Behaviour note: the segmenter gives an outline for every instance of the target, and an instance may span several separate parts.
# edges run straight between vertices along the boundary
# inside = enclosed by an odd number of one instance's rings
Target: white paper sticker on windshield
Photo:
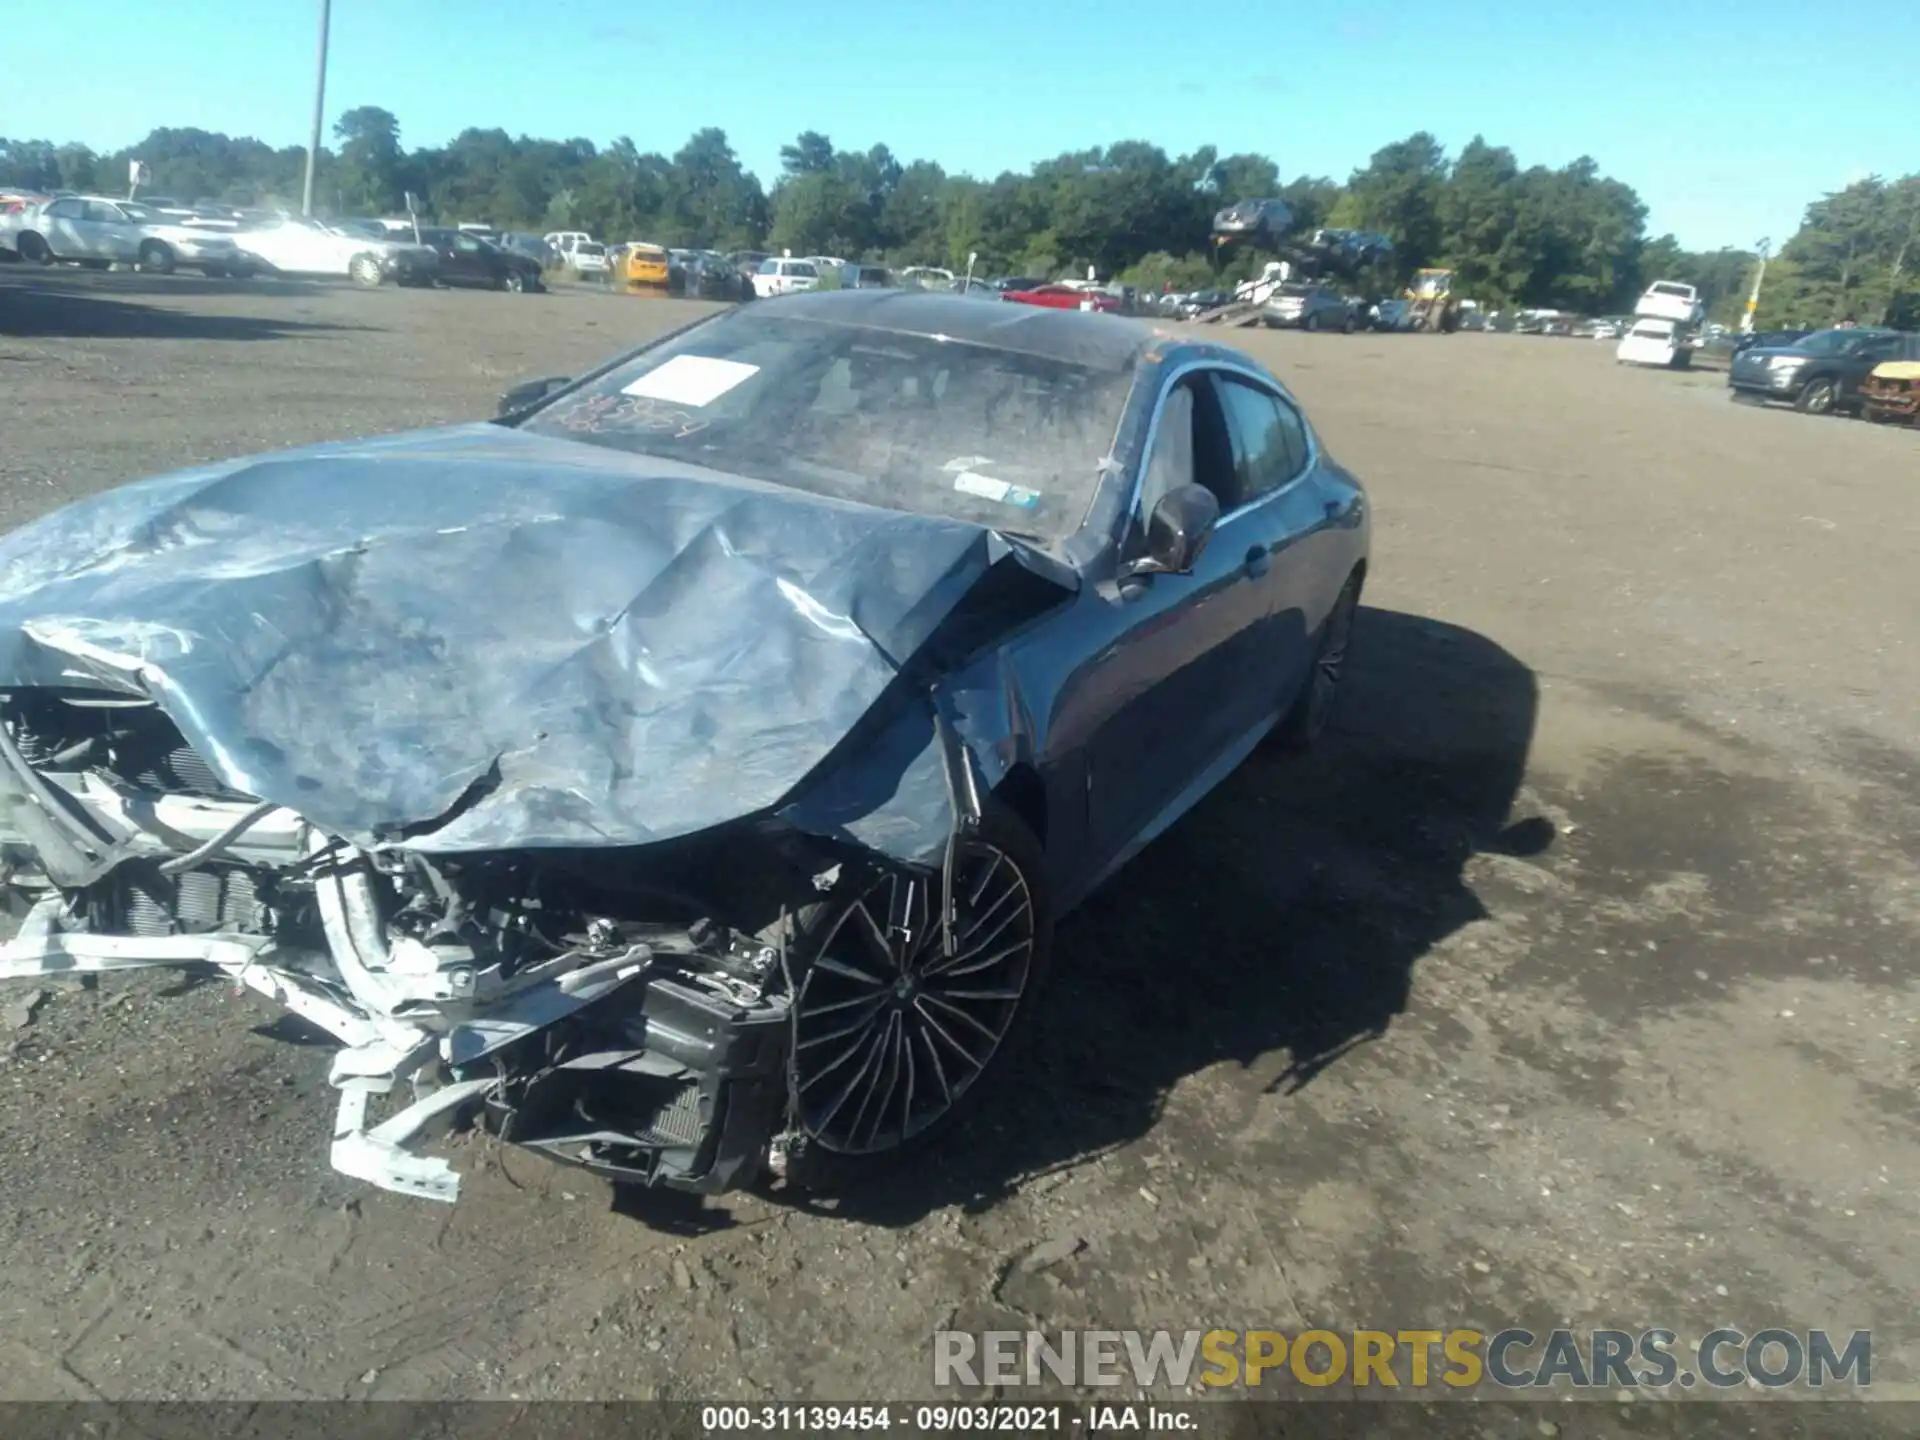
[[[961,471],[955,478],[954,487],[956,491],[992,501],[1027,508],[1034,506],[1040,498],[1037,492],[970,471]]]
[[[694,355],[678,355],[623,387],[624,394],[703,408],[759,372],[760,367],[745,363]]]

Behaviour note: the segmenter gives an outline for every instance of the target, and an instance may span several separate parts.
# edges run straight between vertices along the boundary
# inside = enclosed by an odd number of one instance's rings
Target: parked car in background
[[[784,257],[770,257],[762,261],[753,279],[755,297],[763,299],[815,289],[818,283],[818,269],[811,261]]]
[[[1269,328],[1297,328],[1310,331],[1327,329],[1351,332],[1355,327],[1355,319],[1344,297],[1336,291],[1321,285],[1289,281],[1276,286],[1263,306],[1262,321]]]
[[[456,286],[490,288],[513,292],[537,292],[545,289],[541,267],[527,256],[502,249],[479,237],[455,229],[433,227],[421,229],[422,241],[436,252],[439,262],[436,278],[439,283]]]
[[[935,290],[947,290],[952,288],[955,278],[952,271],[940,267],[918,266],[907,266],[896,272],[902,288],[915,288]]]
[[[1920,360],[1920,335],[1881,328],[1834,328],[1813,333],[1785,347],[1753,346],[1735,356],[1729,371],[1729,398],[1791,403],[1800,412],[1819,415],[1859,413],[1862,403],[1861,384],[1883,362]]]
[[[631,241],[611,253],[609,276],[612,283],[623,288],[667,292],[671,290],[672,268],[670,256],[665,247],[644,241]]]
[[[1669,281],[1654,281],[1635,303],[1635,318],[1657,318],[1671,320],[1682,326],[1699,325],[1704,317],[1704,307],[1695,286],[1681,282]]]
[[[505,232],[494,242],[502,249],[527,256],[532,259],[544,269],[561,264],[559,252],[541,237],[527,232]]]
[[[1054,309],[1094,311],[1106,313],[1118,313],[1122,307],[1119,298],[1098,289],[1077,287],[1063,283],[1052,283],[1025,290],[1007,290],[1001,292],[1001,299],[1005,301]]]
[[[1292,228],[1293,211],[1285,201],[1277,198],[1249,198],[1219,210],[1212,219],[1212,234],[1218,240],[1243,242],[1270,249]]]
[[[1412,322],[1411,302],[1396,297],[1382,300],[1372,308],[1371,325],[1374,330],[1385,332],[1398,332],[1410,329]]]
[[[1173,298],[1173,304],[1169,307],[1175,316],[1182,319],[1193,319],[1234,302],[1232,292],[1213,290],[1202,290]]]
[[[235,244],[263,267],[283,274],[342,277],[369,289],[389,281],[404,285],[431,285],[439,272],[439,257],[432,247],[388,235],[374,226],[371,234],[347,221],[336,224],[283,215],[269,223],[235,231]]]
[[[1050,283],[1045,277],[1035,276],[998,277],[987,283],[1003,293],[1010,291],[1028,291],[1038,289]]]
[[[1320,228],[1307,238],[1306,248],[1319,267],[1326,273],[1349,276],[1365,267],[1391,258],[1394,248],[1391,239],[1383,234],[1343,228]]]
[[[839,274],[840,288],[848,289],[892,288],[896,286],[896,279],[885,266],[860,263],[844,263],[840,268]]]
[[[1920,427],[1920,361],[1897,360],[1880,363],[1861,384],[1862,414],[1868,420],[1881,423],[1901,423]]]
[[[696,263],[693,269],[693,287],[690,293],[696,298],[735,300],[740,298],[740,280],[737,272],[727,256],[719,251],[702,250],[693,252]]]
[[[1733,353],[1737,355],[1755,347],[1777,349],[1789,347],[1814,332],[1809,329],[1789,328],[1769,331],[1759,331],[1738,335],[1733,340]]]
[[[65,260],[100,269],[115,263],[136,264],[147,272],[167,274],[178,268],[195,269],[211,277],[250,275],[256,267],[229,235],[184,225],[141,203],[94,196],[73,195],[52,199],[19,215],[13,229],[13,247],[25,262],[46,264]]]
[[[1688,342],[1688,328],[1673,320],[1643,316],[1634,320],[1624,337],[1620,338],[1616,350],[1616,361],[1620,363],[1680,369],[1691,365],[1692,347]]]
[[[576,244],[567,254],[567,265],[582,277],[603,278],[609,268],[608,248],[600,242],[589,241]]]

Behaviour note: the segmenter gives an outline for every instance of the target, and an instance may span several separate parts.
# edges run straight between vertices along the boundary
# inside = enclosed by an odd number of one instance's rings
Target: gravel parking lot
[[[1920,936],[1920,671],[1913,645],[1920,600],[1920,435],[1728,404],[1721,376],[1618,369],[1607,344],[1499,336],[1350,336],[1238,331],[1229,336],[1277,368],[1375,498],[1376,552],[1351,684],[1333,740],[1309,762],[1255,759],[1061,929],[1056,992],[1016,1085],[938,1164],[839,1211],[754,1195],[701,1205],[625,1195],[522,1155],[462,1144],[467,1194],[452,1210],[373,1191],[327,1170],[326,1051],[275,1039],[264,1003],[164,974],[0,994],[0,1397],[872,1397],[928,1395],[933,1328],[1470,1326],[1873,1329],[1876,1392],[1920,1382],[1920,1140],[1915,1121],[1920,989],[1909,967]],[[514,379],[571,371],[712,307],[569,291],[531,297],[8,270],[0,286],[0,526],[130,477],[249,451],[481,416]],[[1067,1258],[1032,1270],[1012,1262],[1050,1241]]]

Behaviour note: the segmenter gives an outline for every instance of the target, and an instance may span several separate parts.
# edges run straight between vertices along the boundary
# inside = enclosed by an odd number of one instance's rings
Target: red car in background
[[[1102,291],[1055,283],[1030,289],[1003,292],[1002,299],[1006,301],[1060,309],[1117,312],[1121,309],[1120,302],[1114,297]]]

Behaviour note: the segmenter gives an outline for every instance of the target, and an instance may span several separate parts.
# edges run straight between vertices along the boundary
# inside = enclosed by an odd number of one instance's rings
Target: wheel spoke
[[[990,863],[983,867],[980,875],[967,897],[967,905],[969,909],[977,908],[988,885],[1000,869],[1004,857],[996,851]]]
[[[976,1074],[983,1066],[984,1061],[977,1058],[948,1031],[926,1008],[923,997],[915,999],[914,1007],[931,1032],[937,1035],[955,1052],[966,1061]]]
[[[862,1016],[848,1025],[798,1042],[795,1047],[796,1051],[810,1049],[819,1045],[857,1034],[869,1028],[874,1022],[870,1016]]]
[[[988,969],[1025,949],[1030,942],[1023,938],[978,959],[972,959],[986,950],[985,945],[957,955],[952,961],[930,965],[921,973],[924,980],[948,980]]]
[[[999,1035],[967,1010],[932,992],[924,992],[920,999],[929,1004],[936,1005],[974,1030],[992,1046],[998,1043]],[[977,1063],[984,1065],[984,1060]]]
[[[813,1018],[855,1007],[871,1007],[880,1005],[886,999],[888,991],[877,989],[874,993],[824,1004],[807,1004],[806,1011],[808,1017]]]
[[[799,1087],[803,1092],[819,1081],[837,1070],[861,1051],[871,1033],[871,1027],[867,1027],[835,1058],[814,1072],[811,1078],[803,1082]]]
[[[886,985],[884,978],[869,974],[831,956],[823,955],[816,962],[816,967],[834,975],[873,987],[880,988]]]
[[[876,1110],[876,1124],[885,1111],[885,1099],[891,1092],[892,1078],[888,1069],[891,1056],[891,1039],[899,1020],[896,1012],[889,1015],[877,1032],[872,1062],[862,1070],[859,1080],[866,1081],[870,1071],[872,1080],[862,1085],[863,1093],[861,1101],[848,1127],[849,1140],[858,1145],[862,1126],[877,1097],[882,1101]]]
[[[853,917],[859,921],[863,937],[883,962],[890,967],[896,964],[894,947],[885,929],[872,914],[864,896],[852,906]],[[875,980],[876,984],[886,983],[881,980]]]
[[[873,1041],[865,1057],[852,1075],[820,1122],[820,1128],[825,1130],[844,1107],[855,1091],[865,1089],[869,1099],[871,1095],[871,1088],[863,1084],[880,1051],[880,1031],[869,1032],[869,1038]]]

